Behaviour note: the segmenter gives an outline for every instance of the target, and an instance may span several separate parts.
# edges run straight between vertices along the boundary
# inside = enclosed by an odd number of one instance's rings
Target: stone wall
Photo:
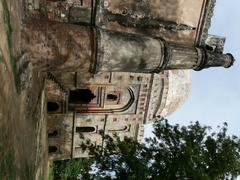
[[[125,136],[134,138],[140,141],[143,137],[144,133],[143,123],[147,121],[145,120],[148,107],[149,98],[149,94],[151,91],[152,75],[150,74],[116,72],[114,73],[102,73],[95,76],[84,82],[82,81],[78,81],[78,73],[69,72],[61,75],[52,73],[51,79],[47,81],[46,86],[47,98],[48,102],[57,102],[60,106],[59,102],[63,102],[58,110],[48,112],[48,133],[53,134],[55,130],[68,124],[70,125],[65,130],[69,138],[66,143],[66,135],[54,137],[53,136],[49,137],[49,146],[53,146],[55,141],[55,146],[63,150],[49,155],[51,160],[64,159],[68,157],[74,158],[81,157],[88,157],[88,152],[83,152],[81,148],[82,143],[90,142],[95,145],[103,145],[102,134],[113,136],[116,134],[123,140]],[[79,108],[83,108],[87,111],[78,111],[79,109],[69,109],[69,94],[70,90],[74,90],[80,88],[84,88],[95,89],[92,87],[98,87],[105,88],[101,96],[102,106],[97,107],[92,105],[95,100]],[[119,104],[109,103],[106,98],[108,93],[112,93],[113,92],[120,92],[121,95]],[[126,107],[126,103],[129,102],[129,98],[133,98],[133,102],[125,109],[121,107]],[[133,97],[130,97],[128,89],[129,87],[133,93]],[[68,147],[68,152],[64,157],[62,153],[66,152],[66,147]],[[114,111],[104,111],[111,109]]]
[[[202,20],[204,20],[204,16],[208,13],[208,8],[203,8],[206,4],[205,0],[200,0],[196,2],[191,0],[152,0],[148,1],[124,0],[101,0],[97,1],[89,0],[69,0],[61,1],[39,0],[27,0],[26,6],[27,12],[27,16],[32,18],[71,23],[78,24],[88,24],[115,31],[144,34],[163,38],[171,42],[176,42],[188,45],[193,45],[199,40],[196,38],[201,38],[201,32]]]

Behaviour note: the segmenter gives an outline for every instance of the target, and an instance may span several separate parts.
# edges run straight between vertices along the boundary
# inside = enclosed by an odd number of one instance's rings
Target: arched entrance
[[[69,97],[69,103],[72,104],[87,104],[91,102],[96,96],[94,95],[90,89],[79,89],[71,91],[70,90]]]
[[[59,110],[60,107],[58,103],[56,102],[49,101],[47,104],[47,112],[51,112],[49,113],[54,112],[55,112]]]

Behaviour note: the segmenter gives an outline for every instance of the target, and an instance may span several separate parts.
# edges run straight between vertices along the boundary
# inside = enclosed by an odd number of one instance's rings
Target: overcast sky
[[[236,60],[234,66],[228,69],[220,68],[212,68],[198,72],[191,71],[192,83],[190,94],[185,104],[172,115],[167,118],[172,123],[177,123],[181,125],[187,125],[191,121],[199,121],[203,124],[212,126],[214,128],[220,125],[224,122],[227,122],[229,126],[229,133],[240,136],[240,72],[239,74],[240,66],[240,0],[218,0],[214,12],[214,16],[212,19],[212,24],[208,34],[218,35],[226,37],[225,49],[225,53],[232,53]],[[149,125],[148,126],[146,134],[148,136],[151,129]]]

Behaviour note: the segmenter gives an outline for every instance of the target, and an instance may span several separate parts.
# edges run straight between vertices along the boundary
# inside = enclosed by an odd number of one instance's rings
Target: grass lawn
[[[54,180],[54,173],[53,168],[54,164],[53,161],[49,161],[48,164],[48,180]]]
[[[20,89],[20,80],[17,68],[15,59],[12,52],[13,45],[12,34],[12,29],[11,24],[10,15],[7,4],[7,0],[1,0],[1,1],[3,8],[3,14],[2,14],[4,21],[4,25],[6,33],[8,44],[9,53],[9,57],[12,68],[12,70],[14,78],[16,89],[18,93]]]
[[[0,179],[14,180],[16,175],[16,170],[15,163],[14,152],[11,145],[9,144],[8,139],[8,133],[4,128],[0,128]]]

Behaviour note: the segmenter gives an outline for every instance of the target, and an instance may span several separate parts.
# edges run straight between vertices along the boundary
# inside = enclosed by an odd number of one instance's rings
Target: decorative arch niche
[[[81,133],[92,133],[96,131],[96,127],[90,126],[79,126],[81,127],[76,127],[76,132]]]
[[[109,86],[103,86],[85,85],[85,87],[88,86],[90,87],[87,89],[79,89],[72,91],[70,91],[69,96],[69,101],[68,110],[73,111],[77,113],[102,113],[106,114],[117,113],[123,113],[127,111],[133,104],[135,101],[135,97],[134,90],[130,87],[122,88],[124,87],[117,87],[110,85],[110,89]]]

